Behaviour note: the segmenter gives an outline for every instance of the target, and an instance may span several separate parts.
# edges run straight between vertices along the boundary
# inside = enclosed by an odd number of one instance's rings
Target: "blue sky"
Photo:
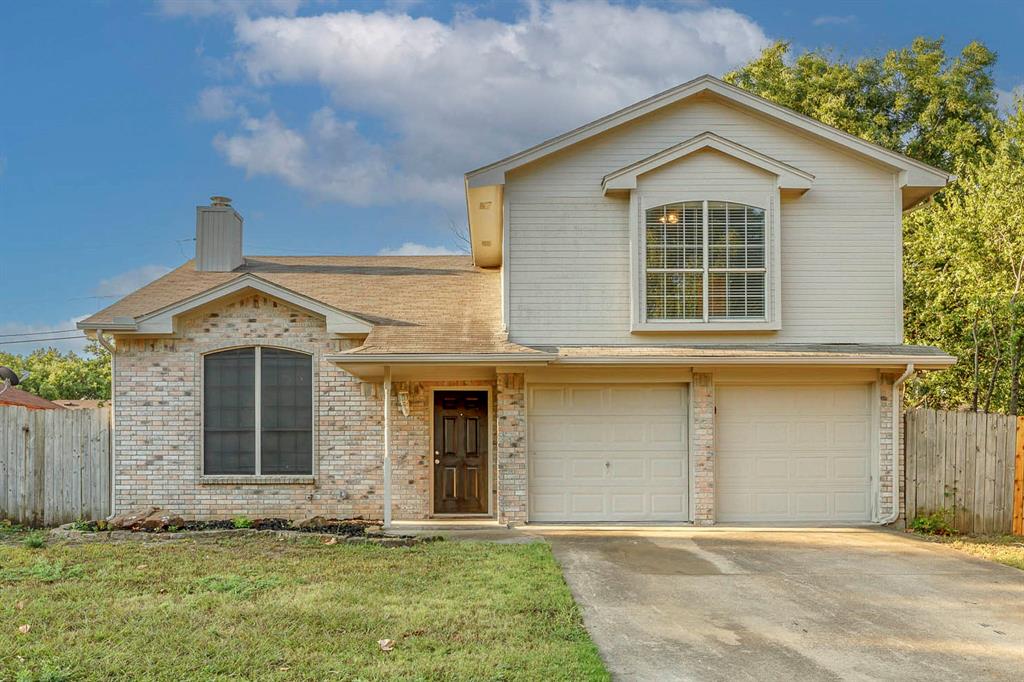
[[[773,39],[790,39],[798,49],[829,47],[851,57],[907,45],[917,35],[944,36],[952,52],[976,38],[998,52],[997,87],[1008,92],[1024,83],[1024,3],[998,2],[654,2],[389,2],[377,4],[298,0],[157,2],[110,2],[6,2],[0,11],[0,350],[25,353],[41,342],[9,343],[23,333],[62,329],[187,259],[193,251],[194,207],[213,194],[228,194],[245,218],[246,253],[321,254],[431,253],[460,248],[451,226],[464,224],[460,174],[702,73],[719,74],[746,61]],[[61,341],[60,348],[81,348],[79,341]]]

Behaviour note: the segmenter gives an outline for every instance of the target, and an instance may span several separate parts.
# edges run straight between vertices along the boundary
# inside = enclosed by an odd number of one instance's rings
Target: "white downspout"
[[[391,423],[391,392],[392,388],[391,377],[391,369],[389,365],[385,370],[383,387],[384,409],[384,426],[383,430],[384,446],[383,468],[384,490],[383,529],[390,529],[392,513],[391,468]]]
[[[110,460],[109,464],[110,470],[110,480],[109,501],[110,513],[108,518],[112,518],[116,513],[115,506],[116,470],[115,466],[116,460],[115,452],[116,448],[115,407],[116,356],[115,346],[105,337],[103,329],[96,329],[96,338],[100,345],[111,354],[111,390],[110,413]]]
[[[893,510],[886,518],[879,520],[879,525],[887,525],[896,521],[900,513],[900,482],[901,478],[900,467],[900,426],[902,419],[902,404],[901,395],[899,390],[902,386],[915,372],[914,363],[908,363],[904,373],[892,383],[891,400],[891,422],[893,486]]]

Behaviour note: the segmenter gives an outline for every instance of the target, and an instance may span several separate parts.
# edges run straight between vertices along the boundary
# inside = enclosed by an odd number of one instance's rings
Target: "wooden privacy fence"
[[[0,519],[6,518],[27,525],[56,525],[80,519],[97,519],[109,515],[110,467],[110,407],[78,410],[30,410],[24,407],[0,406]]]
[[[958,531],[968,533],[1024,532],[1021,526],[1024,462],[1021,455],[1024,444],[1024,418],[1006,415],[977,412],[955,412],[925,409],[916,409],[905,413],[905,454],[906,516],[908,520],[943,509],[951,510],[953,523]]]

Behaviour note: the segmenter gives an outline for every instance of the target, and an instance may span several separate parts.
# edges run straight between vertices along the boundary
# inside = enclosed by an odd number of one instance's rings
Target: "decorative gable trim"
[[[367,335],[373,327],[370,323],[304,295],[273,283],[252,274],[247,273],[225,283],[160,309],[132,319],[118,320],[116,324],[78,324],[81,329],[101,329],[126,333],[163,335],[174,333],[174,318],[221,299],[248,289],[259,292],[325,318],[328,333],[355,335]]]
[[[795,190],[801,194],[807,191],[813,185],[814,175],[708,131],[700,134],[646,158],[617,170],[605,176],[602,181],[602,188],[605,195],[613,192],[637,189],[637,177],[658,168],[700,151],[712,149],[761,169],[778,177],[778,188],[784,190]]]

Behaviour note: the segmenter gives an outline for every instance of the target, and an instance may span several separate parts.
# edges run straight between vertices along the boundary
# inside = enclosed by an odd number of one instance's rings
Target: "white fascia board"
[[[912,362],[918,369],[945,369],[955,364],[956,360],[953,356],[849,356],[845,357],[825,356],[798,356],[794,357],[774,356],[638,356],[631,357],[613,356],[604,356],[584,357],[561,357],[550,364],[557,365],[627,366],[642,365],[713,366],[849,366],[891,367],[904,366]]]
[[[707,131],[641,160],[610,173],[603,178],[602,185],[605,194],[611,191],[636,189],[638,177],[663,166],[705,149],[713,149],[779,177],[779,188],[805,191],[811,188],[814,181],[814,175],[720,136],[712,132]]]
[[[341,334],[368,334],[372,327],[370,323],[326,305],[321,302],[275,284],[251,274],[244,274],[228,282],[158,310],[136,318],[135,333],[142,334],[174,334],[174,318],[202,306],[247,289],[255,290],[326,318],[327,332]],[[112,331],[111,327],[103,327]]]
[[[505,172],[519,167],[657,110],[703,92],[709,92],[786,124],[817,136],[870,158],[895,170],[907,170],[910,174],[909,181],[919,183],[914,186],[944,187],[951,178],[949,173],[856,137],[710,76],[704,75],[601,118],[597,120],[466,174],[466,184],[471,187],[482,185],[504,183]]]
[[[324,356],[326,360],[342,365],[378,364],[391,365],[413,364],[484,365],[502,364],[507,366],[525,364],[547,364],[557,357],[553,354],[543,353],[486,353],[472,354],[414,353],[402,353],[346,354],[342,353]]]

